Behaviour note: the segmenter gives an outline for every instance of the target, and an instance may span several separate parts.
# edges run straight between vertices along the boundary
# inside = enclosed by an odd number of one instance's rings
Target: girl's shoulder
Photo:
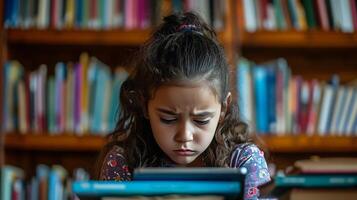
[[[254,161],[266,166],[266,162],[264,156],[264,152],[258,148],[255,144],[251,143],[241,143],[243,144],[238,144],[233,150],[231,153],[231,157],[230,166],[233,167],[241,167],[249,160],[254,160]]]
[[[131,178],[131,173],[130,173],[127,161],[124,155],[124,149],[116,145],[114,145],[106,154],[103,161],[100,173],[100,180],[112,180],[119,181],[130,180]]]
[[[230,167],[237,168],[245,167],[247,169],[247,173],[245,183],[245,188],[244,199],[258,199],[259,195],[259,191],[258,187],[270,181],[271,180],[269,172],[266,161],[264,157],[264,152],[258,148],[255,144],[249,143],[245,143],[236,146],[233,151],[231,155],[231,160]]]

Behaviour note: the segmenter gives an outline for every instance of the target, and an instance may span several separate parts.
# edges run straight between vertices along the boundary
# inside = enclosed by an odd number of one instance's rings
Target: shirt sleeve
[[[230,166],[234,168],[239,168],[244,167],[247,169],[247,173],[245,182],[244,197],[245,200],[253,200],[258,199],[259,195],[259,191],[258,187],[270,181],[270,176],[265,158],[264,157],[264,152],[259,149],[256,145],[252,144],[242,144],[237,147],[232,153]]]
[[[121,148],[117,146],[114,146],[106,155],[104,159],[100,173],[100,180],[105,180],[124,181],[131,180],[131,174],[129,170],[127,162],[124,156],[123,156]]]

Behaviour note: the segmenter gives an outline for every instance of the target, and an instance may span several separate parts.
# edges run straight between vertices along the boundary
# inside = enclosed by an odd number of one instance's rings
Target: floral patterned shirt
[[[248,171],[245,182],[244,200],[251,200],[258,199],[259,195],[259,191],[258,186],[262,185],[270,181],[270,176],[266,162],[264,157],[264,153],[256,145],[249,143],[246,143],[237,145],[237,146],[232,153],[230,164],[230,167],[234,168],[238,168],[245,167]],[[100,178],[102,180],[109,180],[122,181],[131,180],[131,174],[121,148],[115,145],[107,154],[104,161],[101,171]]]

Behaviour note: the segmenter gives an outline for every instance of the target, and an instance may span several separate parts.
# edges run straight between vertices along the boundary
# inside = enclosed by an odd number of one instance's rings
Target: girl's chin
[[[196,159],[200,156],[193,156],[181,157],[182,156],[178,157],[171,158],[174,162],[175,163],[180,167],[200,167],[204,166],[204,164],[201,159]]]
[[[176,156],[173,160],[173,158],[171,158],[178,166],[182,166],[183,167],[191,164],[196,158],[197,157],[192,157],[186,156],[188,157],[183,157],[177,158]]]

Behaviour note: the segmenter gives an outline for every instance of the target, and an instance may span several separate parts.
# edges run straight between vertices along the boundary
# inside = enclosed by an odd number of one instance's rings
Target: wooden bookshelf
[[[76,136],[68,134],[59,135],[55,136],[51,136],[48,134],[42,134],[40,135],[32,133],[28,133],[23,135],[17,134],[7,134],[5,137],[5,148],[9,150],[13,149],[22,150],[52,151],[60,151],[79,152],[94,151],[99,152],[102,147],[106,144],[106,140],[104,136],[96,136],[92,135]]]
[[[340,73],[342,81],[349,81],[357,78],[357,32],[349,34],[339,32],[307,31],[261,31],[250,33],[244,31],[242,0],[227,0],[226,28],[217,34],[225,49],[230,63],[235,66],[237,53],[257,62],[265,61],[279,57],[286,57],[295,74],[299,74],[308,79],[316,78],[326,80],[334,73]],[[132,53],[131,49],[127,52],[128,46],[135,48],[142,44],[150,35],[151,29],[143,30],[124,30],[120,29],[108,30],[63,30],[47,29],[43,30],[33,29],[12,29],[4,30],[0,24],[0,41],[1,45],[0,54],[0,60],[2,64],[7,59],[18,59],[31,68],[36,68],[39,63],[46,63],[50,66],[62,59],[66,61],[71,60],[78,60],[79,53],[84,49],[94,56],[98,56],[102,60],[111,65],[119,60],[127,59],[128,55]],[[41,161],[48,159],[49,164],[56,158],[49,159],[51,153],[58,155],[64,151],[63,162],[71,168],[91,164],[93,159],[105,143],[105,138],[98,136],[74,136],[69,133],[59,136],[50,136],[46,134],[29,133],[25,135],[15,134],[6,134],[4,140],[0,140],[0,154],[4,153],[1,143],[5,143],[5,153],[9,155],[10,164],[16,164],[24,161],[25,170],[34,168],[31,158],[40,157],[42,153],[47,155]],[[335,136],[321,137],[317,136],[311,137],[306,136],[301,133],[297,136],[261,136],[268,150],[274,154],[289,154],[286,159],[295,159],[288,156],[291,154],[328,153],[357,153],[357,137],[339,137]],[[78,165],[67,160],[67,154],[76,153],[81,161]],[[87,152],[92,156],[92,160],[86,160]],[[0,10],[2,10],[4,1],[0,0]],[[2,81],[0,75],[0,95]],[[235,85],[235,77],[230,84]],[[1,155],[0,162],[4,159]],[[231,73],[234,74],[234,66]],[[2,14],[0,19],[2,23]]]
[[[260,31],[252,33],[243,32],[240,39],[241,46],[251,47],[290,48],[357,48],[357,33],[346,33],[329,31]]]

